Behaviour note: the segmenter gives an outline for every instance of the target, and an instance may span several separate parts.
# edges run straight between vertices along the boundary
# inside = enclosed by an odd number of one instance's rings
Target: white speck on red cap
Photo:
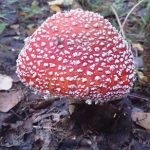
[[[90,12],[77,9],[56,14],[49,18],[25,41],[25,45],[19,55],[17,61],[17,73],[22,82],[42,92],[51,93],[55,95],[69,96],[80,99],[87,100],[87,103],[92,103],[91,99],[97,103],[98,101],[102,102],[117,99],[122,97],[129,92],[133,84],[134,72],[134,66],[132,53],[128,44],[111,24],[109,21],[97,13]]]

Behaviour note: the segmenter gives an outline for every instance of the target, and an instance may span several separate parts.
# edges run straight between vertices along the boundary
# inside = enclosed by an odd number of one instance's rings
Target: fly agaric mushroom
[[[34,32],[32,36],[27,39],[24,46],[19,55],[17,62],[17,73],[22,82],[42,92],[60,96],[69,96],[75,99],[80,99],[88,102],[93,101],[96,103],[100,101],[104,102],[121,98],[129,92],[133,84],[134,72],[133,56],[128,44],[107,19],[105,19],[99,14],[87,11],[79,10],[77,9],[60,13],[60,11],[49,18]]]

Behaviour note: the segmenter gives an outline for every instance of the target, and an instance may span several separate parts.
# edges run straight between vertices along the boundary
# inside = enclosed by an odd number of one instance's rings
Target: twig
[[[142,97],[142,95],[139,95],[135,93],[136,94],[129,94],[127,95],[131,98],[134,98],[142,100],[149,102],[150,100],[150,99],[146,97]]]
[[[122,24],[122,28],[121,26],[120,31],[122,34],[122,29],[123,29],[127,20],[130,15],[135,9],[137,7],[143,2],[146,0],[142,0],[140,1],[135,5],[134,5],[128,13],[124,20]]]
[[[17,114],[14,110],[10,110],[10,112],[17,116],[18,118],[22,120],[23,119],[22,116]]]
[[[121,24],[119,17],[114,7],[112,5],[111,8],[117,20],[120,30],[120,33],[121,31],[123,38],[124,36],[124,40],[126,38],[124,32],[124,31]]]

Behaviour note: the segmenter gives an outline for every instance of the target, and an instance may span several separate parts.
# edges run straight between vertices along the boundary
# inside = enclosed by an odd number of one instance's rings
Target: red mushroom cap
[[[72,10],[62,13],[59,12],[46,20],[33,34],[26,42],[24,47],[20,53],[17,62],[17,73],[22,82],[42,92],[49,93],[54,95],[69,96],[75,98],[87,100],[102,101],[102,102],[117,99],[122,97],[129,92],[133,84],[134,70],[133,56],[131,50],[128,46],[128,44],[111,24],[107,19],[105,19],[99,14],[87,11],[79,10]]]

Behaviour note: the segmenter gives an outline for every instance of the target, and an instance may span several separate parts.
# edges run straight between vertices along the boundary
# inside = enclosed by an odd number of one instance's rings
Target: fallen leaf
[[[0,35],[6,28],[7,24],[5,23],[0,23]]]
[[[80,3],[74,0],[71,7],[73,8],[71,9],[77,9],[78,8],[82,9],[82,6],[79,4]]]
[[[19,24],[14,24],[10,26],[10,28],[14,29],[18,36],[19,34],[20,36]]]
[[[47,3],[50,5],[62,5],[67,6],[72,5],[73,1],[74,0],[55,0]]]
[[[61,8],[57,5],[52,5],[51,7],[50,5],[50,10],[54,12],[61,12]]]
[[[0,74],[0,90],[8,90],[12,87],[12,83],[13,81],[11,77],[4,75]]]
[[[24,31],[26,32],[28,36],[30,36],[35,32],[36,28],[32,27],[34,28],[30,28],[27,30]]]
[[[134,122],[138,125],[146,129],[150,130],[150,113],[142,112],[144,111],[132,111],[131,117]]]
[[[137,73],[139,81],[141,84],[145,84],[148,83],[148,77],[144,75],[144,73],[140,71],[137,72]]]
[[[132,45],[133,49],[139,51],[139,52],[143,52],[144,50],[143,46],[139,43],[132,43]]]
[[[16,91],[4,92],[0,92],[0,111],[3,112],[7,112],[19,103],[23,98],[23,94],[22,90],[18,90],[20,91]]]

